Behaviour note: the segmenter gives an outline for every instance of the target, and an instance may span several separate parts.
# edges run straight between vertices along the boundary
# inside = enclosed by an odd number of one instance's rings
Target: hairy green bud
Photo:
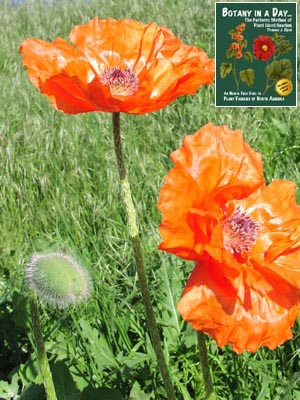
[[[70,256],[59,252],[41,253],[37,253],[33,254],[26,268],[25,273],[27,282],[30,288],[34,290],[38,297],[43,301],[52,306],[62,309],[80,302],[89,297],[91,291],[92,283],[89,272]]]

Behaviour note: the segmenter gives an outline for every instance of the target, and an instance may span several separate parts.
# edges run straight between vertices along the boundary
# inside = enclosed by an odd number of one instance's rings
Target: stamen
[[[104,71],[100,77],[101,83],[105,85],[109,85],[110,89],[112,95],[125,96],[129,96],[134,94],[138,89],[139,81],[136,75],[129,69],[121,70],[116,67]]]
[[[244,211],[238,206],[235,210],[233,214],[222,223],[223,233],[223,241],[225,249],[229,251],[233,254],[235,253],[240,254],[249,252],[251,247],[255,242],[257,238],[258,234],[258,229],[259,225],[251,216]]]

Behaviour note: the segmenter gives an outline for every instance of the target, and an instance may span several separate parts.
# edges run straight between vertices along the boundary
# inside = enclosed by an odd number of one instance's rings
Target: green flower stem
[[[41,328],[40,319],[38,308],[37,299],[34,290],[30,289],[30,295],[29,293],[30,303],[30,307],[34,337],[36,344],[37,352],[37,356],[39,364],[40,369],[43,377],[44,385],[47,397],[47,400],[57,400],[55,389],[47,357],[44,342]]]
[[[239,90],[239,83],[236,72],[236,58],[234,61],[233,73],[236,86],[237,90]]]
[[[206,395],[206,399],[209,400],[217,400],[213,391],[213,387],[210,372],[208,358],[207,350],[205,340],[205,334],[202,332],[198,331],[197,334],[198,344],[200,363],[203,377]]]
[[[270,86],[269,81],[269,80],[267,77],[264,93],[263,91],[263,95],[265,95],[269,89],[273,87],[275,83],[275,79],[274,81]]]
[[[146,314],[149,331],[153,347],[156,355],[157,361],[163,380],[168,399],[169,400],[176,400],[171,379],[164,355],[161,343],[158,329],[154,313],[152,306],[149,288],[143,260],[136,217],[136,213],[132,198],[130,187],[127,177],[122,150],[120,130],[120,113],[113,113],[113,131],[115,150],[123,195],[123,199],[125,206],[127,215],[129,230],[129,234],[131,238],[135,258],[138,277]]]

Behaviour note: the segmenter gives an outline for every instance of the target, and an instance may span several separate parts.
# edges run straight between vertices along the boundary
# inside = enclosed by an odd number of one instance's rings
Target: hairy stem
[[[38,309],[37,299],[34,291],[30,288],[30,307],[33,331],[36,344],[37,352],[37,357],[39,365],[43,378],[44,385],[47,397],[47,400],[57,400],[55,389],[48,361],[43,338],[40,321],[40,317]]]
[[[169,400],[175,400],[175,396],[169,371],[165,359],[161,343],[158,329],[154,313],[152,306],[149,288],[145,269],[143,259],[136,217],[136,213],[132,198],[130,187],[127,177],[126,169],[123,156],[120,131],[120,113],[113,113],[113,132],[116,156],[121,183],[123,198],[126,210],[129,230],[129,234],[131,238],[136,265],[138,277],[146,314],[149,332],[154,350],[156,355],[157,361],[163,380],[166,392]]]
[[[213,387],[210,372],[208,358],[207,350],[205,340],[205,334],[202,332],[198,331],[197,334],[198,344],[200,363],[203,377],[206,395],[206,399],[209,400],[214,400],[216,399],[215,395],[213,391]]]

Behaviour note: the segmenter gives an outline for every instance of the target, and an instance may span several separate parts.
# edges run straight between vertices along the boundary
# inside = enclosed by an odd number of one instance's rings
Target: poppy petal
[[[282,279],[300,289],[300,207],[296,202],[296,185],[292,182],[275,180],[266,187],[260,189],[244,199],[237,202],[240,205],[260,224],[260,233],[249,255],[249,261],[254,265],[258,265],[262,272],[272,270],[277,280]]]
[[[99,106],[94,103],[92,95],[89,92],[89,85],[84,85],[77,76],[70,76],[66,73],[60,73],[62,74],[54,75],[44,82],[40,81],[39,85],[41,92],[45,94],[49,97],[51,104],[55,109],[71,114],[75,114],[84,112],[99,111]]]
[[[226,202],[229,198],[243,198],[249,194],[258,187],[264,185],[261,155],[253,150],[243,139],[241,130],[232,130],[226,126],[215,127],[209,122],[193,135],[187,135],[184,140],[183,146],[171,154],[171,158],[175,165],[181,165],[203,189],[203,197],[212,196],[218,201],[222,202],[223,198]]]
[[[38,39],[26,39],[20,47],[20,51],[23,55],[23,64],[28,67],[28,74],[31,81],[40,91],[49,97],[52,105],[55,108],[68,113],[75,113],[85,111],[97,111],[99,108],[93,101],[88,89],[89,83],[95,78],[95,74],[89,63],[84,59],[80,53],[61,38],[57,38],[53,43],[48,43]]]
[[[171,158],[175,165],[167,175],[159,196],[158,207],[162,214],[162,222],[160,226],[160,233],[163,240],[159,248],[173,253],[184,258],[198,260],[203,250],[203,246],[209,242],[215,225],[221,222],[225,205],[229,200],[243,198],[264,184],[261,156],[252,149],[243,141],[242,132],[238,130],[233,131],[226,127],[215,127],[211,124],[207,124],[196,133],[185,137],[183,146],[172,154]]]
[[[209,257],[204,257],[201,262],[197,263],[187,283],[178,307],[183,319],[190,323],[194,329],[202,331],[212,336],[220,347],[231,343],[234,352],[241,353],[244,349],[254,353],[259,347],[265,346],[273,349],[288,339],[292,337],[291,329],[298,314],[298,308],[297,303],[293,303],[287,298],[284,305],[277,302],[276,291],[260,274],[253,270],[242,271],[239,273],[235,270],[226,269],[224,274],[224,266]]]
[[[76,66],[81,68],[80,73],[84,77],[83,82],[90,82],[95,75],[92,69],[85,59],[84,61],[81,53],[64,40],[58,37],[51,43],[46,42],[39,39],[26,39],[20,46],[19,51],[23,56],[23,63],[28,69],[28,74],[31,81],[36,87],[39,87],[39,81],[45,82],[50,77],[62,73],[68,65],[70,63],[76,62]],[[73,69],[73,73],[75,73],[76,69]]]
[[[83,25],[74,26],[70,34],[70,39],[74,44],[89,61],[95,70],[100,75],[107,67],[119,67],[120,69],[131,68],[137,73],[145,66],[153,52],[153,47],[157,41],[156,39],[159,32],[159,27],[153,23],[146,25],[140,22],[130,19],[116,20],[110,18],[106,20],[101,20],[97,17]]]

